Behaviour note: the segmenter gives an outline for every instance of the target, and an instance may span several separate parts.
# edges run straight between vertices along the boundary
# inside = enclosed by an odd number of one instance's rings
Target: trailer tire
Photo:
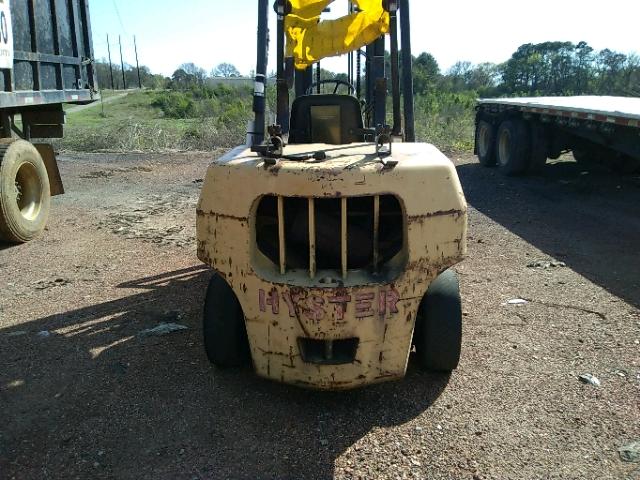
[[[461,351],[462,329],[462,318],[461,301],[458,278],[456,272],[452,270],[446,270],[433,280],[421,302],[418,313],[414,336],[414,343],[419,364],[423,369],[431,371],[450,372],[458,366]]]
[[[609,159],[608,163],[615,172],[623,175],[633,174],[640,171],[640,160],[636,160],[629,156],[621,154],[618,154]]]
[[[586,166],[592,165],[597,163],[599,156],[591,149],[578,149],[572,149],[572,154],[576,162],[581,165]]]
[[[496,134],[494,125],[485,120],[480,120],[477,124],[476,133],[477,154],[480,164],[486,167],[492,167],[496,165],[495,145],[496,141]]]
[[[539,173],[543,168],[547,162],[549,146],[549,140],[544,126],[537,122],[531,122],[530,125],[531,150],[528,169],[528,172],[533,173]]]
[[[15,243],[22,243],[27,242],[41,235],[46,226],[50,208],[50,188],[49,179],[44,161],[38,151],[30,142],[23,140],[17,140],[10,143],[0,144],[0,240]]]
[[[528,168],[530,161],[530,133],[527,123],[520,119],[504,120],[498,129],[497,140],[497,160],[500,171],[506,175],[510,176],[523,174]]]
[[[224,368],[240,367],[248,364],[250,360],[250,354],[244,315],[240,304],[233,290],[221,276],[214,274],[210,281],[206,294],[203,318],[203,334],[205,351],[210,362],[219,367]]]

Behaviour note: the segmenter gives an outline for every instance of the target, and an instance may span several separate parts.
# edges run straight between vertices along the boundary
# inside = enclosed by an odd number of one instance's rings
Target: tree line
[[[466,61],[459,61],[443,73],[435,58],[429,53],[425,52],[413,57],[414,90],[417,95],[441,92],[457,93],[464,92],[474,92],[481,96],[531,96],[554,95],[607,95],[640,96],[640,56],[636,54],[625,54],[607,49],[596,51],[585,42],[545,42],[521,45],[508,60],[500,64],[490,63],[473,64]],[[209,72],[193,63],[184,63],[177,68],[170,78],[154,74],[144,65],[140,69],[143,86],[150,88],[186,89],[203,84],[209,79],[224,78],[238,78],[242,76],[233,64],[221,63]],[[111,82],[108,63],[103,60],[95,63],[100,84],[104,88],[108,88]],[[135,67],[125,64],[125,78],[128,86],[137,86],[137,73]],[[113,75],[116,88],[122,88],[122,72],[119,65],[113,64]],[[346,79],[346,75],[323,70],[322,78]],[[387,53],[388,66],[390,61]]]
[[[466,62],[458,62],[445,73],[437,78],[436,84],[438,88],[454,91],[472,90],[478,92],[483,96],[512,96],[516,95],[529,96],[556,95],[605,95],[640,96],[640,56],[633,54],[628,55],[607,49],[596,51],[585,42],[544,42],[537,44],[525,44],[520,46],[507,61],[501,64],[484,63],[476,65]]]

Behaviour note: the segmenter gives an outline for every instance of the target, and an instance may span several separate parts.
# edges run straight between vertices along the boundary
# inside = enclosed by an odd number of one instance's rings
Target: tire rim
[[[39,178],[38,173],[34,165],[30,163],[24,163],[19,168],[15,179],[16,199],[16,203],[21,214],[26,219],[32,221],[39,215],[41,207],[42,189],[42,185]]]
[[[503,130],[500,136],[499,143],[499,151],[498,160],[501,166],[506,166],[509,160],[510,136],[509,130]]]
[[[490,134],[488,126],[484,124],[480,126],[478,134],[479,146],[479,152],[482,157],[484,157],[488,154],[490,143]]]

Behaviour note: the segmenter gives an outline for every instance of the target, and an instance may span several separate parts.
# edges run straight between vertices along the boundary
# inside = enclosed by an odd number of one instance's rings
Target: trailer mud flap
[[[44,162],[49,179],[51,196],[54,196],[64,194],[64,188],[58,166],[53,147],[49,144],[43,143],[45,144],[33,144],[40,154]]]

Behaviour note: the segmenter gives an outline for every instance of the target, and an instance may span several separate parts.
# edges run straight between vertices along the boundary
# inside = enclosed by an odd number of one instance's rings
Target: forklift
[[[412,352],[420,366],[427,371],[449,372],[457,367],[461,353],[462,317],[458,279],[452,267],[466,256],[467,206],[454,164],[432,144],[415,142],[409,0],[353,0],[345,17],[327,20],[322,15],[333,0],[277,0],[273,6],[277,17],[276,120],[267,123],[266,104],[269,0],[258,0],[258,50],[253,105],[254,117],[248,129],[247,143],[232,150],[209,165],[197,208],[198,258],[215,271],[206,293],[203,321],[204,346],[209,360],[220,369],[251,365],[260,377],[313,389],[340,390],[403,378]],[[319,60],[335,55],[348,55],[347,80],[321,78]],[[391,126],[387,121],[388,77],[391,84]],[[391,71],[385,71],[385,45],[389,38]]]

